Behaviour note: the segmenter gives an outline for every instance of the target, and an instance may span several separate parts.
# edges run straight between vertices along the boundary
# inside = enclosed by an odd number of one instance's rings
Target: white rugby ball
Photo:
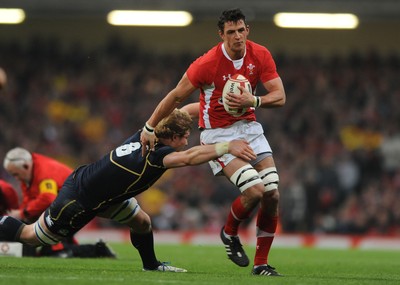
[[[224,107],[224,108],[229,114],[233,116],[238,117],[242,115],[246,112],[248,108],[232,108],[227,105],[228,100],[227,95],[227,93],[242,94],[242,91],[237,87],[240,86],[244,87],[251,93],[252,93],[252,89],[250,83],[246,77],[240,74],[235,74],[228,79],[225,84],[222,93],[222,100]]]

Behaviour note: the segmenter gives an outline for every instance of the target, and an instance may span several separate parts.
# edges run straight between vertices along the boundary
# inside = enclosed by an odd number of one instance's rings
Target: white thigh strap
[[[108,209],[103,212],[98,213],[98,216],[105,218],[111,219],[122,224],[126,224],[127,223],[131,220],[139,213],[140,209],[140,207],[136,199],[132,197],[118,204],[110,206]]]
[[[40,224],[41,217],[35,222],[34,227],[34,231],[37,238],[43,245],[54,245],[58,243],[59,241],[59,239],[50,232],[45,225]]]
[[[262,182],[261,178],[259,176],[258,172],[249,164],[247,164],[237,170],[230,178],[231,182],[237,186],[240,190],[242,192],[252,186]]]
[[[259,174],[264,184],[265,190],[265,192],[273,190],[278,189],[279,179],[279,175],[278,175],[276,167],[270,167],[261,171]]]

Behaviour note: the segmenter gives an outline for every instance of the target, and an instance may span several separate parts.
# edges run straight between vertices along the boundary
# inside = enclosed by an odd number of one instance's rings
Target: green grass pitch
[[[32,285],[72,285],[89,284],[98,285],[127,284],[131,285],[148,284],[235,285],[275,284],[308,285],[384,284],[388,285],[400,284],[400,251],[362,250],[288,248],[273,248],[270,255],[270,261],[284,277],[250,276],[250,267],[240,268],[227,259],[223,246],[187,245],[157,245],[156,249],[159,259],[163,261],[170,261],[172,265],[188,269],[188,273],[143,272],[140,260],[136,251],[128,244],[110,243],[112,247],[118,255],[118,259],[72,259],[0,257],[0,285],[17,285],[21,284]],[[255,248],[245,246],[249,257],[253,256]]]

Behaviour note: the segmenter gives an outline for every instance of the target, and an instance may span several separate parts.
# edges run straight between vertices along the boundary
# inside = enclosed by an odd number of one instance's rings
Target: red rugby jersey
[[[194,86],[200,89],[200,100],[199,126],[203,128],[212,128],[225,127],[244,119],[252,121],[256,120],[254,112],[254,108],[250,108],[242,116],[236,117],[229,115],[224,109],[222,101],[222,91],[226,81],[229,77],[235,74],[241,74],[249,80],[254,94],[258,81],[266,82],[278,77],[275,63],[270,53],[267,48],[251,41],[247,40],[246,45],[246,51],[241,66],[236,70],[234,63],[224,52],[222,46],[222,42],[215,46],[202,56],[198,58],[191,64],[186,72],[189,79]]]

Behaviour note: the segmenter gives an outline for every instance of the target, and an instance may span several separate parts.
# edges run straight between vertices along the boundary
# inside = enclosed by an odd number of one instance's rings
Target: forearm
[[[185,151],[175,152],[165,157],[163,162],[165,167],[170,168],[198,165],[209,161],[215,159],[228,152],[229,143],[220,143],[216,144],[204,145],[195,146]]]
[[[201,105],[197,102],[195,103],[191,103],[184,106],[179,110],[184,111],[185,111],[190,115],[192,119],[196,119],[199,117],[199,105]]]
[[[264,96],[255,96],[254,100],[260,100],[258,106],[253,106],[256,107],[267,108],[271,108],[280,107],[284,105],[286,101],[286,97],[284,92],[283,94],[280,90],[278,90],[268,93]]]
[[[271,108],[280,107],[284,105],[286,101],[286,96],[283,84],[281,79],[280,78],[276,78],[268,82],[264,83],[264,86],[267,91],[267,95],[266,93],[265,96],[255,97],[255,100],[257,97],[260,101],[258,106],[256,107],[267,108]]]
[[[217,158],[223,154],[228,152],[227,151],[223,153],[222,152],[218,153],[217,150],[216,145],[203,145],[199,146],[195,146],[188,150],[186,165],[196,165],[204,163]],[[227,147],[226,150],[228,149]]]
[[[214,144],[207,145],[195,146],[185,151],[178,152],[174,152],[164,157],[163,163],[166,168],[170,168],[201,164],[211,160],[217,159],[223,155],[229,153],[236,157],[244,160],[245,161],[250,161],[256,159],[257,156],[254,152],[247,141],[241,140],[235,140],[228,142],[222,142]]]

